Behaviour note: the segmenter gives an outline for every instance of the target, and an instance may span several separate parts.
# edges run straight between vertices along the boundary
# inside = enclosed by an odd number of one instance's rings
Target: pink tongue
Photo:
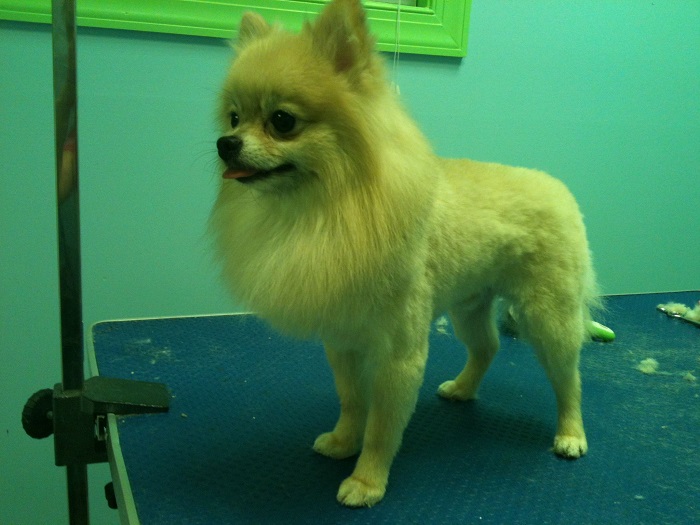
[[[248,177],[253,175],[257,172],[251,170],[233,169],[228,169],[222,174],[223,178],[228,179],[236,179]]]

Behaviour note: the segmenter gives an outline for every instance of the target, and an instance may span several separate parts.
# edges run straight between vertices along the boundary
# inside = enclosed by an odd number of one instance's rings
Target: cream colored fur
[[[472,399],[498,347],[493,305],[496,297],[505,297],[516,310],[521,331],[532,344],[555,389],[559,413],[554,452],[574,459],[588,450],[580,412],[579,350],[585,337],[589,305],[594,302],[595,285],[582,217],[572,196],[561,182],[538,171],[463,160],[436,158],[425,138],[401,107],[385,79],[382,61],[375,52],[359,0],[335,0],[299,34],[290,34],[249,13],[242,21],[236,56],[226,81],[220,109],[223,136],[242,139],[241,153],[230,164],[261,172],[286,163],[294,169],[249,183],[244,180],[224,180],[210,220],[224,276],[234,295],[278,329],[302,337],[322,337],[342,407],[336,428],[318,437],[313,449],[329,457],[344,458],[360,453],[353,474],[340,485],[338,500],[348,506],[371,506],[383,498],[391,465],[416,402],[427,357],[429,328],[434,317],[447,311],[469,354],[465,369],[438,389],[442,397],[458,400]],[[293,131],[281,134],[269,123],[278,109],[296,118]]]

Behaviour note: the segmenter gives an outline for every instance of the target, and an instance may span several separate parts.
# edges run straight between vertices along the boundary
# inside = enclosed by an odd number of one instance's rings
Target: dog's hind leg
[[[494,301],[492,296],[476,302],[471,301],[454,307],[449,313],[457,336],[467,347],[468,357],[465,367],[455,379],[444,382],[438,387],[438,394],[443,398],[455,400],[467,400],[476,398],[478,389],[487,370],[499,348],[499,340],[495,317]]]
[[[581,409],[581,383],[579,369],[579,356],[585,333],[584,317],[580,308],[551,310],[544,310],[538,315],[527,307],[524,312],[523,320],[527,338],[534,348],[539,361],[542,365],[551,383],[556,396],[558,411],[558,420],[553,449],[557,455],[568,458],[577,458],[587,453],[588,447],[583,425]]]

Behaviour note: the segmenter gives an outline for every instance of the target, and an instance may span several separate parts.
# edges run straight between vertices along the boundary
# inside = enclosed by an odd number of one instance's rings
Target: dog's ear
[[[322,12],[313,25],[307,23],[304,30],[311,35],[315,49],[320,52],[331,61],[338,73],[350,73],[364,69],[372,55],[374,47],[374,38],[370,35],[367,24],[366,14],[359,0],[333,0]]]
[[[267,35],[273,28],[264,20],[262,16],[252,12],[246,12],[242,17],[237,38],[234,44],[234,48],[239,51],[248,45],[252,41]]]

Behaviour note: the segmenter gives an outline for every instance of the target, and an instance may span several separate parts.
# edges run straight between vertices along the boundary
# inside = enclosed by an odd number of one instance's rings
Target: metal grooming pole
[[[54,434],[55,462],[57,466],[66,466],[68,495],[69,521],[71,525],[89,525],[87,464],[107,461],[106,442],[106,413],[122,415],[168,411],[170,395],[164,384],[142,382],[98,376],[84,380],[84,341],[83,334],[77,132],[76,17],[75,0],[52,0],[54,101],[56,166],[62,367],[62,381],[53,388],[39,391],[28,400],[22,415],[23,426],[30,436],[39,439]]]
[[[52,5],[52,28],[54,103],[58,229],[62,363],[62,389],[82,391],[84,374],[81,267],[77,135],[77,87],[76,64],[76,11],[75,0],[53,0]],[[67,464],[67,481],[70,523],[89,523],[87,463]]]

